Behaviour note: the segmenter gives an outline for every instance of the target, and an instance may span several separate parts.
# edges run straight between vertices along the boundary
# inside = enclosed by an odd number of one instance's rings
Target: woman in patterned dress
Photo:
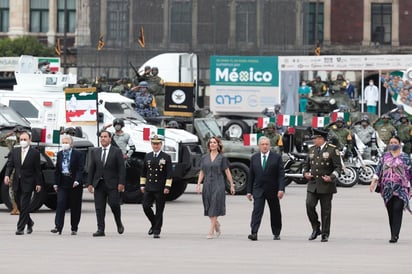
[[[409,205],[410,193],[410,181],[412,177],[412,164],[409,155],[401,151],[400,138],[394,135],[389,141],[389,151],[382,156],[370,185],[370,192],[374,191],[377,187],[384,201],[388,213],[391,235],[390,243],[395,243],[398,241],[402,220],[403,210],[405,209],[412,213]]]
[[[229,167],[229,161],[223,155],[223,148],[221,140],[217,137],[211,137],[207,144],[209,153],[202,156],[201,163],[201,170],[198,177],[197,190],[198,193],[202,192],[202,197],[204,208],[204,215],[209,217],[210,221],[210,229],[207,238],[211,240],[214,236],[215,231],[217,236],[220,236],[220,224],[218,220],[218,216],[224,216],[226,213],[225,200],[225,189],[226,179],[230,182],[230,193],[234,196],[235,192],[233,181]],[[203,181],[203,191],[201,191],[201,184]]]

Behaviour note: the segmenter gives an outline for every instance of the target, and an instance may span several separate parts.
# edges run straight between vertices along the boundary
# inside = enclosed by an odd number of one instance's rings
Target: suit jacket
[[[93,149],[90,154],[90,161],[88,177],[88,185],[92,184],[96,188],[103,180],[109,190],[117,189],[119,183],[125,185],[126,176],[124,175],[126,174],[122,151],[117,147],[111,145],[107,156],[105,165],[101,162],[102,151],[101,147]]]
[[[83,153],[74,149],[71,149],[70,161],[69,165],[70,179],[71,184],[69,185],[63,185],[62,177],[62,173],[63,151],[58,152],[57,156],[57,160],[55,174],[55,185],[63,187],[72,187],[74,181],[78,182],[81,187],[82,183],[84,168],[84,158]]]
[[[16,147],[10,152],[6,170],[5,176],[10,176],[13,170],[15,170],[13,178],[13,182],[12,187],[14,191],[18,191],[19,189],[24,192],[31,192],[34,190],[36,185],[43,185],[42,179],[40,159],[40,155],[39,151],[29,146],[23,165],[21,162],[21,147]]]
[[[146,191],[163,191],[165,187],[171,187],[166,184],[166,180],[172,180],[172,168],[171,157],[166,152],[160,151],[158,156],[155,158],[152,151],[145,155],[143,168],[141,178],[145,178],[145,183],[142,183],[141,179],[141,186],[145,186]]]
[[[341,171],[342,167],[340,155],[339,151],[336,146],[326,143],[319,153],[317,151],[317,147],[314,146],[309,149],[308,158],[306,162],[303,167],[303,174],[306,172],[310,172],[313,177],[311,180],[309,180],[307,188],[308,192],[324,194],[329,193],[337,193],[335,181]],[[321,177],[325,175],[331,176],[333,180],[332,182],[325,182]]]
[[[263,171],[261,160],[261,152],[256,153],[252,156],[250,164],[248,180],[247,192],[253,194],[253,198],[260,198],[264,196],[277,196],[277,191],[284,191],[285,187],[284,176],[284,171],[283,162],[280,155],[272,151],[269,151],[265,169]]]

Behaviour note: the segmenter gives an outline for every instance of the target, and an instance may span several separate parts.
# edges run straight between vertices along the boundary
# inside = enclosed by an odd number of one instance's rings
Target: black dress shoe
[[[396,236],[392,236],[390,240],[389,239],[389,243],[397,243],[398,239],[398,237]]]
[[[248,239],[252,240],[253,241],[257,241],[258,239],[257,238],[257,234],[255,233],[251,233],[253,234],[248,235]]]
[[[320,229],[315,229],[317,230],[313,230],[312,234],[310,235],[309,240],[312,240],[316,239],[320,234],[321,236],[321,232]]]
[[[322,235],[321,243],[322,242],[328,242],[328,236],[326,235]]]
[[[273,240],[281,240],[280,236],[278,235],[274,235]]]
[[[71,235],[77,235],[77,231],[71,231]]]
[[[14,233],[17,235],[24,235],[24,230],[18,230]]]
[[[102,231],[99,230],[97,231],[94,233],[93,232],[93,237],[101,237],[105,236],[105,233]]]
[[[156,232],[153,236],[153,238],[160,238],[160,234],[156,234]]]
[[[119,234],[123,234],[124,232],[124,227],[121,223],[121,225],[117,227],[118,232]]]
[[[148,235],[153,235],[153,229],[151,227],[148,232]]]
[[[29,225],[27,225],[27,234],[31,234],[33,231],[33,229],[34,223],[33,223]]]
[[[63,230],[56,228],[54,228],[49,231],[52,233],[59,233],[57,234],[61,235],[62,231]]]

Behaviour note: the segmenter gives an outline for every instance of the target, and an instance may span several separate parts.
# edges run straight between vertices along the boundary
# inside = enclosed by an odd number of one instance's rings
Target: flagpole
[[[67,36],[68,27],[67,6],[67,0],[64,0],[64,32],[63,51],[63,65],[64,63],[63,70],[63,74],[67,74]]]

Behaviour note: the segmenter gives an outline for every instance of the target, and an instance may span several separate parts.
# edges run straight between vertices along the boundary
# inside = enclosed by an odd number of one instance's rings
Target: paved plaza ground
[[[358,185],[352,188],[338,188],[338,194],[334,196],[331,234],[329,243],[321,243],[320,238],[314,241],[307,240],[311,230],[305,211],[305,200],[306,186],[292,184],[287,187],[285,198],[281,202],[283,217],[283,228],[280,241],[273,241],[271,236],[267,207],[265,213],[257,242],[252,242],[247,239],[252,203],[248,202],[245,196],[227,196],[227,216],[221,218],[222,234],[219,238],[210,240],[206,239],[209,223],[208,218],[203,216],[201,196],[195,193],[195,187],[190,185],[185,194],[176,201],[167,203],[161,239],[154,239],[146,234],[149,226],[140,204],[126,204],[122,206],[122,217],[126,232],[122,235],[117,234],[113,218],[109,208],[106,217],[106,237],[93,238],[92,234],[96,229],[96,221],[93,202],[91,194],[85,192],[81,222],[78,236],[71,236],[68,214],[66,216],[66,224],[62,235],[56,235],[49,232],[54,226],[54,212],[44,207],[31,215],[35,223],[33,235],[15,236],[17,217],[9,215],[4,205],[0,205],[0,273],[260,273],[410,273],[412,265],[412,216],[405,212],[403,225],[399,242],[395,244],[388,244],[390,236],[386,210],[379,195],[374,193],[369,193],[368,187]]]

